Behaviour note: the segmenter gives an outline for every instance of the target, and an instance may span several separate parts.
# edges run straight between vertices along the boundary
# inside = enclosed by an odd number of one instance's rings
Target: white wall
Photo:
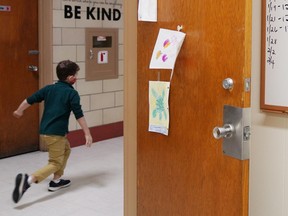
[[[123,35],[124,29],[123,4],[123,0],[118,0],[116,5],[110,5],[116,1],[112,0],[53,0],[53,69],[53,79],[57,81],[56,71],[55,69],[59,61],[66,59],[74,61],[80,66],[80,70],[78,74],[78,79],[74,87],[80,93],[82,107],[89,127],[98,126],[123,121],[123,93],[124,87],[123,83],[124,69],[124,55],[123,50],[124,42]],[[118,79],[90,81],[85,81],[85,28],[115,28],[119,29],[119,65],[119,75]],[[121,19],[117,21],[113,20],[97,20],[87,19],[85,11],[86,7],[115,8],[120,10],[122,14]],[[73,18],[69,19],[64,19],[64,5],[77,6],[81,6],[81,19],[77,19]],[[72,115],[70,119],[69,130],[72,131],[80,128],[75,119]],[[93,15],[97,17],[96,13],[97,9],[95,9]]]
[[[261,0],[253,0],[253,21],[252,56],[252,126],[252,130],[250,178],[250,216],[288,216],[288,124],[287,115],[266,113],[260,110],[260,89],[261,45]]]

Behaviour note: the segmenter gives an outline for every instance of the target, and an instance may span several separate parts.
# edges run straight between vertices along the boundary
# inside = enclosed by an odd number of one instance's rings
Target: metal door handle
[[[94,57],[94,54],[92,49],[90,49],[90,57],[89,57],[91,61]]]
[[[232,90],[234,86],[234,82],[233,79],[229,78],[227,78],[223,80],[222,85],[224,89],[228,90]]]
[[[213,134],[214,138],[218,139],[223,138],[228,138],[232,137],[233,133],[235,130],[233,125],[229,124],[226,124],[222,127],[215,127],[213,130]]]
[[[29,71],[36,72],[38,71],[38,67],[34,65],[29,65],[28,68]]]

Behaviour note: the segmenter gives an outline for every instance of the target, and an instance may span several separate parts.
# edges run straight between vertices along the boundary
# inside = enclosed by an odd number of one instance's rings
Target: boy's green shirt
[[[58,81],[57,83],[49,85],[39,90],[29,97],[27,98],[27,102],[31,105],[34,103],[38,103],[44,101],[44,110],[40,126],[40,134],[47,135],[56,135],[65,136],[68,132],[69,119],[71,111],[74,113],[76,120],[84,116],[80,103],[80,97],[77,91],[73,87],[73,86],[66,82]]]

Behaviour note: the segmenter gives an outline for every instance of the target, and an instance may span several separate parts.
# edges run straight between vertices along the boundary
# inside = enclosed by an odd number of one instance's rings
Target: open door
[[[137,132],[137,194],[137,216],[211,216],[248,216],[248,179],[249,159],[242,160],[223,154],[222,139],[216,140],[212,134],[213,128],[223,124],[223,112],[225,105],[241,108],[250,107],[250,93],[249,86],[251,55],[251,0],[233,1],[227,0],[217,1],[209,0],[205,1],[191,0],[158,0],[158,22],[154,23],[144,22],[138,22],[138,54],[137,59],[138,71]],[[170,81],[170,70],[149,70],[149,65],[155,42],[160,28],[176,30],[177,26],[182,24],[186,37],[176,63],[174,74],[170,87],[169,107],[170,117],[169,136],[148,132],[149,111],[148,90],[150,80],[157,80],[159,71],[161,75],[161,81]],[[229,90],[224,88],[221,82],[230,77],[233,81],[233,88]]]

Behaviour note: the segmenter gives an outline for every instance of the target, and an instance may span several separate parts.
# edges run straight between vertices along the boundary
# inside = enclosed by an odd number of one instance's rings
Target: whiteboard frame
[[[263,111],[279,113],[288,113],[288,107],[276,105],[266,104],[265,98],[266,92],[270,89],[266,89],[265,83],[266,77],[266,21],[267,23],[266,16],[267,16],[266,11],[267,0],[262,0],[262,13],[261,18],[262,16],[261,29],[261,76],[260,95],[260,109]],[[285,92],[281,93],[285,95]]]

